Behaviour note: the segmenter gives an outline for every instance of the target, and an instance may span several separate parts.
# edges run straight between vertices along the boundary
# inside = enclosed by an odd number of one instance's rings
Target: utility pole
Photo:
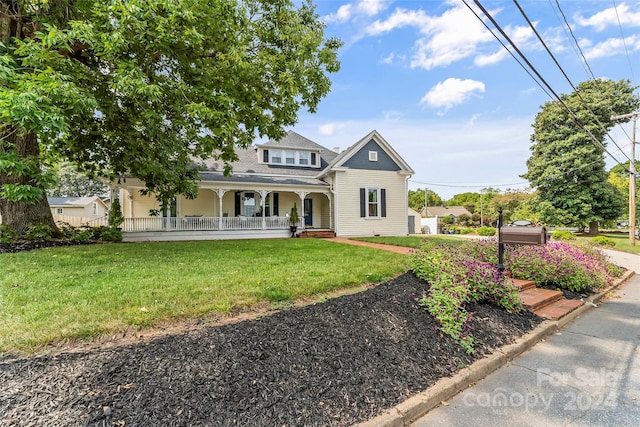
[[[629,113],[629,114],[614,116],[610,117],[612,121],[623,119],[632,118],[631,154],[630,159],[629,196],[629,242],[631,246],[635,246],[635,233],[636,211],[636,204],[635,200],[636,192],[636,175],[635,152],[636,136],[635,138],[637,115],[638,117],[638,112]]]

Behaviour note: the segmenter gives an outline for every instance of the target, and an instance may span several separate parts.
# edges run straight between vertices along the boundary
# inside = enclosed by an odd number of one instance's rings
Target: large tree
[[[0,212],[4,223],[20,231],[34,224],[54,225],[44,195],[46,175],[41,172],[48,163],[66,159],[78,166],[81,171],[113,178],[131,173],[146,182],[147,190],[165,201],[178,194],[195,197],[198,159],[216,156],[227,165],[236,158],[235,147],[248,147],[257,137],[280,138],[285,135],[285,127],[295,125],[301,107],[313,112],[331,87],[328,73],[338,71],[337,51],[341,42],[324,38],[324,25],[309,2],[296,6],[289,0],[2,0],[0,9]]]
[[[605,170],[604,149],[607,143],[605,137],[608,131],[613,125],[612,116],[630,113],[640,106],[639,98],[634,95],[634,88],[628,80],[615,81],[599,79],[583,82],[570,94],[561,96],[561,101],[546,102],[536,117],[531,138],[531,156],[527,161],[528,171],[524,176],[536,190],[537,209],[543,222],[556,225],[571,225],[581,227],[589,225],[590,233],[597,234],[599,221],[617,218],[624,208],[624,202],[618,190],[607,181],[608,174]]]
[[[443,204],[443,202],[441,198],[438,194],[431,190],[418,188],[417,190],[408,190],[408,206],[418,212],[421,212],[425,205],[425,201],[427,206],[439,206]]]
[[[53,171],[55,183],[51,188],[47,189],[47,195],[54,197],[72,197],[95,196],[103,197],[109,194],[109,188],[100,178],[93,178],[81,173],[71,164],[67,162],[63,162],[55,166]]]

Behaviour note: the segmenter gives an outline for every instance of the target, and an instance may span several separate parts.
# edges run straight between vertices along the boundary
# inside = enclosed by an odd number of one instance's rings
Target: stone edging
[[[583,305],[557,321],[545,320],[535,329],[522,337],[512,344],[504,346],[491,355],[477,361],[467,368],[450,377],[441,379],[428,389],[408,399],[373,419],[358,424],[359,427],[400,427],[407,426],[445,401],[449,400],[463,390],[506,364],[538,343],[559,330],[595,306],[609,292],[618,288],[635,274],[633,270],[627,270],[624,275],[611,286],[603,291],[588,298]]]

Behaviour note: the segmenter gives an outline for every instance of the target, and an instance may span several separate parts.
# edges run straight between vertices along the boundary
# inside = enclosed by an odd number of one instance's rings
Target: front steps
[[[304,238],[331,238],[335,237],[335,233],[333,230],[325,229],[306,229],[298,233],[297,232],[297,237]]]
[[[563,292],[535,287],[535,282],[528,280],[508,279],[520,290],[520,296],[526,308],[541,317],[553,320],[559,320],[585,303],[580,300],[569,300],[563,297]]]

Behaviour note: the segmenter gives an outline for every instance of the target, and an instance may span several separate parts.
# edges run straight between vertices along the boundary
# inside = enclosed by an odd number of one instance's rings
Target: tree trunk
[[[28,185],[41,189],[43,194],[33,203],[28,203],[23,200],[12,201],[5,198],[0,198],[0,214],[2,223],[22,234],[31,226],[38,225],[46,225],[54,229],[54,236],[60,233],[53,219],[44,188],[34,180],[27,170],[24,174],[9,174],[4,171],[0,173],[0,187],[5,184]],[[0,147],[4,151],[15,152],[21,160],[37,162],[35,166],[39,168],[39,146],[37,136],[32,133],[25,133],[15,129],[11,129],[2,136]]]
[[[593,235],[594,236],[599,234],[599,225],[598,221],[591,221],[589,224],[589,235]]]

